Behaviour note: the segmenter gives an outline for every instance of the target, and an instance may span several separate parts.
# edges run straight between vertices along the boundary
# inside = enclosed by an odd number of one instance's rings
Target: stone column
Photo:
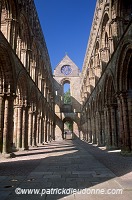
[[[101,129],[101,125],[100,114],[99,112],[96,112],[96,130],[97,140],[97,144],[100,145],[102,144]]]
[[[53,139],[53,120],[51,123],[51,139]]]
[[[11,33],[11,25],[12,19],[8,18],[7,20],[6,18],[7,28],[7,37],[6,37],[9,43],[12,41],[10,41],[11,37],[10,39]]]
[[[113,105],[110,106],[111,122],[111,144],[113,148],[116,147],[116,133],[115,120],[115,109]]]
[[[131,93],[128,93],[128,99],[127,97],[128,105],[128,110],[129,124],[130,138],[131,148],[131,152],[132,150],[132,93],[130,90]]]
[[[47,124],[47,129],[48,141],[50,141],[50,121],[48,121]]]
[[[89,133],[89,141],[91,144],[92,140],[92,133],[91,122],[91,118],[89,118],[88,121]]]
[[[130,136],[129,122],[128,113],[128,103],[127,99],[128,101],[127,97],[128,98],[126,93],[121,93],[120,95],[122,103],[123,118],[124,134],[124,151],[128,151],[129,152],[131,151]]]
[[[41,116],[37,115],[37,125],[36,138],[36,143],[37,145],[40,144],[40,132],[39,134],[40,130],[40,126],[39,128],[40,122],[40,117]]]
[[[36,146],[36,114],[37,113],[33,112],[33,120],[32,133],[32,146]]]
[[[3,102],[4,104],[3,97],[4,96],[0,96],[0,152],[2,152],[2,148],[3,138],[2,139],[3,131],[3,122],[4,110],[4,106]]]
[[[119,145],[123,151],[122,147],[123,149],[124,143],[124,135],[123,120],[123,115],[122,104],[121,99],[119,93],[117,96],[117,101],[119,113],[119,137],[118,141]]]
[[[30,61],[31,53],[31,49],[28,49],[26,52],[26,67],[28,72],[30,73]]]
[[[39,124],[39,144],[43,143],[42,142],[42,117],[40,117]]]
[[[88,138],[90,138],[88,137],[88,114],[86,113],[86,141],[88,141]],[[87,111],[86,111],[87,112]]]
[[[9,101],[6,97],[5,101],[4,114],[4,122],[3,137],[3,146],[2,153],[4,154],[8,153],[7,150],[8,143],[8,139],[9,125],[10,121],[9,123]]]
[[[55,140],[55,126],[56,126],[54,121],[53,124],[53,140]]]
[[[104,128],[105,134],[106,138],[105,136],[106,141],[106,145],[108,148],[109,142],[109,138],[108,125],[108,108],[109,107],[105,106],[104,111],[104,124],[105,122]]]
[[[42,118],[42,128],[41,139],[41,143],[44,144],[45,138],[45,120],[43,116]]]
[[[18,36],[17,41],[17,47],[16,52],[19,58],[21,59],[21,40]]]
[[[18,106],[16,105],[14,105],[14,127],[13,140],[13,147],[16,148],[17,146],[17,134],[18,120]]]
[[[118,139],[119,141],[118,132],[118,124],[117,119],[118,121],[117,116],[117,104],[113,104],[112,106],[111,104],[111,120],[112,134],[112,146],[116,148],[118,148],[118,143],[119,145]]]
[[[26,49],[21,49],[21,61],[23,64],[26,69]]]
[[[96,125],[94,115],[92,121],[92,127],[93,125],[92,129],[93,135],[93,144],[96,144],[97,143],[96,132]]]
[[[32,146],[32,125],[33,121],[32,123],[33,117],[33,112],[31,111],[29,111],[28,116],[28,146]]]
[[[100,131],[99,122],[100,124],[99,119],[99,112],[97,110],[96,115],[95,119],[96,118],[95,122],[96,132],[97,144],[100,145],[101,144],[100,139],[101,141],[100,135]]]
[[[49,141],[47,139],[47,131],[48,133],[47,124],[47,118],[45,121],[45,142]]]
[[[25,107],[23,107],[23,120],[22,124],[23,122],[22,129],[22,149],[25,150],[26,148],[26,137],[27,133],[26,126],[26,113],[27,115],[26,111],[27,113],[27,108]]]
[[[22,143],[22,106],[18,106],[18,120],[17,133],[17,149],[21,148],[21,143],[22,145],[21,141]]]
[[[2,153],[4,154],[12,152],[13,138],[13,99],[11,95],[9,94],[4,97],[5,101],[4,112],[4,120],[3,135],[3,149]]]
[[[105,145],[106,144],[106,140],[105,135],[106,134],[105,131],[105,122],[104,115],[104,111],[101,111],[100,114],[101,123],[100,121],[101,125],[101,129],[102,141],[102,145]]]
[[[111,122],[111,112],[110,107],[108,104],[107,115],[107,140],[108,138],[107,143],[107,148],[111,148],[112,144],[112,135]]]

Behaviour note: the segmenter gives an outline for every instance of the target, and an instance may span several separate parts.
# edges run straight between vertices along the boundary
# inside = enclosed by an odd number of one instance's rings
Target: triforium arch
[[[102,44],[100,44],[101,50],[100,48],[101,54],[101,60],[102,66],[102,70],[103,72],[105,68],[107,63],[109,60],[109,13],[105,13],[103,17],[103,19],[101,31],[101,36],[100,41],[101,39],[100,43]]]
[[[4,0],[2,0],[0,3],[0,14],[1,12],[0,19],[1,19],[0,22],[0,27],[1,31],[4,35],[13,48],[16,46],[16,25],[17,25],[16,21],[18,13],[17,12],[17,8],[16,1]]]

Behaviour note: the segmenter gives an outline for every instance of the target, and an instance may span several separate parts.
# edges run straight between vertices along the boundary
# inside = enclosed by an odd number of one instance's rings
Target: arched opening
[[[1,93],[0,98],[0,152],[2,152],[4,154],[10,152],[11,152],[12,144],[12,140],[13,140],[12,136],[13,122],[13,100],[14,84],[12,68],[9,55],[5,49],[1,48],[0,49],[0,95]]]
[[[90,88],[91,92],[94,88],[95,86],[95,76],[94,65],[93,58],[91,58],[90,63],[89,72],[89,76]]]
[[[96,85],[100,77],[100,73],[101,75],[100,71],[101,73],[100,66],[100,61],[99,48],[99,43],[97,40],[95,48],[94,62],[95,72],[95,85]]]
[[[104,15],[102,26],[101,33],[101,56],[102,66],[102,70],[103,72],[105,68],[107,63],[109,60],[109,17],[107,13]]]
[[[36,146],[36,138],[37,122],[37,116],[38,106],[37,101],[38,103],[37,99],[38,100],[36,89],[34,87],[31,89],[30,98],[30,106],[28,112],[28,125],[29,123],[28,130],[28,146]],[[47,133],[47,128],[46,131]]]
[[[65,139],[72,139],[73,135],[73,120],[71,118],[67,117],[63,120],[63,131],[62,138]]]
[[[14,100],[14,112],[13,119],[14,123],[13,130],[13,150],[15,151],[20,149],[21,147],[23,150],[28,148],[28,142],[27,140],[28,136],[27,127],[26,125],[28,121],[28,117],[27,102],[27,87],[28,87],[26,78],[24,74],[22,74],[19,78],[17,83],[16,94],[16,98]]]
[[[128,69],[127,80],[127,87],[130,94],[132,95],[132,54],[131,56]]]
[[[97,93],[96,108],[97,106],[96,115],[96,120],[97,118],[96,122],[97,136],[98,137],[97,140],[97,144],[102,146],[103,145],[107,144],[106,143],[105,138],[105,129],[104,116],[104,112],[103,108],[104,110],[103,104],[103,100],[102,96],[101,89],[98,90],[101,90]]]
[[[70,87],[70,83],[71,82],[68,81],[64,82],[63,89],[63,103],[66,104],[71,104],[71,94]]]
[[[120,7],[120,16],[123,17],[125,24],[124,23],[125,27],[131,19],[132,9],[132,5],[130,0],[127,0],[123,1],[125,0],[121,0],[119,1]]]
[[[16,47],[16,27],[17,23],[16,16],[16,9],[17,11],[14,1],[4,0],[1,2],[0,9],[1,16],[0,27],[1,31],[6,38],[13,48],[14,50]]]
[[[121,63],[119,63],[119,68],[117,72],[118,81],[120,95],[119,98],[119,106],[121,107],[120,112],[120,121],[121,143],[121,147],[122,151],[132,151],[132,131],[131,127],[132,117],[132,49],[127,50],[126,52],[125,48],[122,52],[121,57],[120,56]],[[123,59],[123,63],[122,61]]]
[[[120,145],[119,140],[119,110],[118,110],[116,94],[113,80],[112,76],[107,76],[106,79],[105,97],[106,113],[106,142],[107,148],[119,148]]]

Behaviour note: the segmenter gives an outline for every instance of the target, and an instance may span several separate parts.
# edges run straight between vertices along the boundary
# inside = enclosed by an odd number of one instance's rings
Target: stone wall
[[[55,132],[56,134],[61,135],[64,130],[64,128],[63,124],[65,119],[69,120],[77,124],[76,127],[74,124],[73,129],[73,131],[77,133],[79,132],[80,122],[80,112],[81,108],[80,95],[80,71],[79,69],[71,59],[66,55],[57,66],[54,71],[54,89],[56,93],[55,102],[55,111],[56,115],[61,119],[60,123],[61,123],[59,130],[58,127]],[[71,101],[71,105],[65,105],[63,100],[64,94],[63,87],[65,83],[69,83],[70,85]],[[67,68],[67,66],[70,66],[70,68]],[[66,65],[66,69],[65,67]],[[64,70],[63,68],[64,66]]]
[[[132,118],[132,52],[132,13],[130,1],[116,0],[98,0],[96,6],[90,35],[83,66],[81,82],[81,97],[83,105],[81,115],[81,128],[84,139],[90,142],[96,143],[99,145],[105,145],[109,148],[121,148],[122,152],[132,152],[132,128],[131,124]]]
[[[33,0],[0,0],[0,13],[1,17],[0,26],[1,31],[0,32],[0,152],[5,155],[8,153],[22,149],[27,149],[31,146],[36,146],[55,138],[54,137],[55,122],[54,103],[54,95],[53,80],[50,61],[45,41],[41,28]]]

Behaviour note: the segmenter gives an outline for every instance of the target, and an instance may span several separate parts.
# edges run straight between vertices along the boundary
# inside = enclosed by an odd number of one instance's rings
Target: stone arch
[[[124,22],[125,20],[127,24],[129,20],[130,22],[131,18],[132,9],[131,2],[129,0],[123,1],[125,0],[118,0],[118,9],[119,7],[118,11],[118,15],[124,19]]]
[[[63,104],[71,104],[72,102],[71,89],[71,82],[70,78],[63,78],[61,81],[61,85],[63,86],[62,89],[63,89],[62,94],[62,100]],[[69,97],[66,102],[65,97],[66,92],[69,92]]]
[[[131,151],[132,149],[132,141],[131,137],[132,133],[131,123],[132,119],[132,79],[132,45],[128,43],[123,46],[119,59],[119,61],[117,71],[117,81],[118,101],[118,105],[120,109],[120,123],[121,141],[121,145],[122,151]]]
[[[112,0],[111,3],[111,15],[112,19],[115,19],[117,15],[117,7],[116,0]]]
[[[5,47],[1,44],[0,47],[0,150],[2,153],[6,153],[11,151],[12,144],[12,140],[13,118],[13,104],[14,86],[14,73],[13,64],[9,54]]]
[[[99,53],[100,49],[100,45],[98,39],[95,44],[94,57],[94,61],[95,75],[95,85],[96,85],[99,79],[101,74],[100,61],[100,51]]]
[[[109,38],[108,40],[109,36],[109,17],[108,13],[104,13],[103,20],[102,19],[102,23],[101,27],[102,25],[101,32],[101,38],[100,42],[101,40],[101,45],[100,45],[101,47],[101,51],[100,49],[101,53],[102,69],[103,72],[104,70],[106,65],[109,59]]]
[[[27,104],[28,98],[28,94],[29,86],[27,80],[27,76],[25,72],[21,71],[18,76],[17,78],[16,89],[16,97],[17,95],[19,99],[18,102],[19,103],[22,105],[25,104]]]
[[[130,43],[126,43],[122,48],[119,58],[117,62],[118,67],[117,68],[116,76],[117,78],[116,77],[117,83],[117,91],[127,91],[129,87],[128,82],[128,80],[130,80],[129,74],[130,76],[129,70],[131,70],[130,66],[131,64],[132,49],[132,45]]]
[[[112,29],[112,25],[109,25],[109,43],[110,53],[110,57],[112,55],[115,49],[116,45],[115,38],[117,37],[115,37]]]
[[[107,74],[106,77],[105,88],[104,92],[105,90],[104,102],[107,104],[116,102],[115,101],[115,97],[116,93],[115,88],[114,80],[112,76]]]
[[[28,124],[29,122],[28,129],[28,146],[36,146],[37,144],[36,138],[37,130],[37,118],[38,104],[37,106],[38,99],[37,92],[35,86],[32,86],[31,90],[29,96],[30,94],[30,100],[29,104],[30,104],[28,112]]]
[[[38,64],[38,59],[37,61],[38,54],[37,45],[35,41],[33,41],[31,49],[32,49],[31,57],[30,70],[30,75],[35,83],[37,84],[37,81],[38,79],[37,75],[38,71],[37,73],[38,68],[37,70]]]
[[[9,55],[8,51],[5,46],[1,44],[0,47],[0,65],[1,71],[0,69],[1,77],[1,81],[0,85],[1,85],[0,87],[1,93],[9,92],[8,93],[14,92],[14,86],[15,82],[14,78],[15,74],[15,71],[12,66],[13,65],[12,60]]]
[[[77,136],[79,134],[76,134],[75,125],[75,122],[77,127],[76,128],[79,129],[78,126],[78,124],[70,117],[65,117],[63,120],[63,131],[62,138],[65,139],[73,139],[74,138],[74,134],[73,136],[74,132]]]
[[[28,143],[27,139],[28,129],[27,125],[28,121],[28,90],[27,77],[25,73],[20,73],[18,77],[16,89],[16,96],[14,100],[14,113],[13,118],[14,124],[13,129],[13,146],[14,150],[19,150],[20,148],[25,149],[29,148],[28,147]]]
[[[37,121],[36,136],[36,143],[39,145],[43,143],[44,143],[44,136],[45,132],[44,134],[45,126],[45,120],[44,105],[43,98],[41,95],[38,102],[38,108],[37,117]]]
[[[70,78],[66,77],[68,78],[63,78],[60,83],[62,85],[66,83],[70,83]]]
[[[92,96],[90,104],[90,108],[91,112],[90,110],[91,116],[91,123],[92,137],[92,143],[96,143],[97,142],[96,127],[96,119],[95,121],[96,115],[96,103],[94,98]]]
[[[89,77],[90,87],[90,91],[92,91],[94,89],[95,85],[95,77],[94,64],[94,60],[93,56],[91,56],[89,68]]]
[[[105,110],[105,114],[106,132],[106,142],[107,148],[118,148],[120,146],[120,142],[119,137],[120,139],[119,130],[119,113],[117,101],[116,89],[114,80],[112,75],[111,74],[107,74],[105,78],[106,81],[105,82],[104,96]]]
[[[1,18],[0,22],[1,30],[4,35],[8,41],[12,45],[13,49],[15,45],[16,40],[15,42],[16,32],[16,22],[17,14],[17,10],[16,6],[15,1],[3,0],[1,3],[0,11],[1,15],[0,20]]]
[[[38,100],[37,93],[35,86],[32,86],[31,90],[29,96],[30,94],[30,101],[31,107],[30,107],[33,112],[36,112],[37,110],[37,104]]]
[[[26,14],[23,12],[21,12],[19,18],[18,30],[17,37],[17,48],[16,50],[17,54],[24,66],[27,70],[28,71],[29,71],[30,63],[31,45],[30,38],[31,40],[29,25],[28,26],[28,21],[26,17]]]
[[[105,125],[104,120],[104,112],[103,101],[103,97],[102,92],[100,86],[97,91],[96,102],[96,128],[97,140],[97,144],[100,145],[105,145],[105,128],[104,123]]]
[[[43,92],[44,88],[43,79],[43,73],[44,75],[43,69],[44,71],[43,66],[43,61],[40,60],[39,62],[38,75],[38,87],[41,92]]]

